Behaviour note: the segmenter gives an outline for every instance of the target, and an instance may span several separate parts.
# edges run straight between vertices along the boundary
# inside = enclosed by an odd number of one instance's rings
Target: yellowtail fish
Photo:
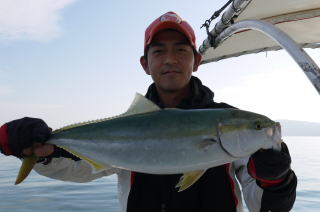
[[[201,109],[193,110],[171,109],[162,109],[141,95],[137,94],[135,99],[127,112],[116,117],[72,125],[54,131],[47,143],[56,145],[84,160],[91,164],[94,171],[103,170],[105,166],[110,166],[137,172],[156,174],[175,174],[184,173],[177,185],[180,191],[185,190],[200,178],[206,169],[228,163],[250,155],[260,149],[278,148],[281,137],[279,124],[262,115],[237,109]],[[21,182],[27,175],[28,168],[32,168],[36,161],[34,157],[26,157],[23,163],[25,168],[17,178],[17,183]]]

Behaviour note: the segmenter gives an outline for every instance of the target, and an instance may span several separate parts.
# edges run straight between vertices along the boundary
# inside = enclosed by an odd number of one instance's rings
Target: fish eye
[[[255,129],[260,130],[262,129],[262,127],[260,123],[255,123]]]

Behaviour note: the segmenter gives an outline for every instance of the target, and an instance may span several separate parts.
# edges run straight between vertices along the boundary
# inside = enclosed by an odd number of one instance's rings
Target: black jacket
[[[234,193],[234,186],[228,170],[230,164],[208,169],[205,173],[197,182],[188,189],[182,192],[177,192],[175,186],[182,174],[174,175],[156,175],[140,173],[132,173],[131,179],[131,188],[129,193],[127,209],[128,212],[211,212],[215,211],[220,212],[237,212],[237,203],[242,200],[236,200]],[[223,103],[217,103],[213,101],[214,94],[210,89],[203,85],[197,77],[191,77],[191,96],[187,99],[183,100],[178,106],[178,108],[185,109],[222,108],[233,108],[233,106]],[[275,211],[287,211],[292,208],[295,199],[296,177],[294,176],[281,190],[269,191],[263,191],[261,206],[261,212],[271,208]],[[159,100],[156,89],[153,83],[147,91],[146,97],[161,107],[163,107]]]

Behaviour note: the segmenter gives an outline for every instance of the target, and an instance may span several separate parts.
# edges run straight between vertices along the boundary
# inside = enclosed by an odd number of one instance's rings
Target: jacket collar
[[[181,103],[176,107],[178,108],[185,109],[196,108],[200,108],[203,106],[214,102],[213,100],[214,94],[209,88],[203,85],[201,81],[197,77],[193,76],[192,76],[190,80],[191,90],[191,96],[181,101]],[[155,83],[152,83],[149,87],[145,97],[152,101],[159,106],[159,107],[164,108],[163,104],[160,102],[156,88]]]

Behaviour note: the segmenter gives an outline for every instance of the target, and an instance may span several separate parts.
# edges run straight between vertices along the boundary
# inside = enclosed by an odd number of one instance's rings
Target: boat
[[[202,58],[202,64],[213,62],[233,57],[237,57],[243,55],[282,49],[286,50],[296,62],[304,72],[319,94],[320,94],[320,70],[318,66],[308,54],[304,50],[304,48],[320,48],[320,0],[270,0],[266,1],[262,0],[229,0],[222,8],[214,13],[203,25],[206,29],[207,33],[207,37],[199,48]],[[214,27],[210,26],[213,20],[219,18]]]

